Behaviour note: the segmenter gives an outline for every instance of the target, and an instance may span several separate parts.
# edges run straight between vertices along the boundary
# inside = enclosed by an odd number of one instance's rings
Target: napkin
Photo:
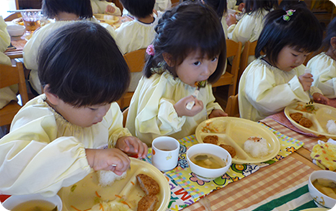
[[[302,134],[305,135],[315,137],[319,137],[314,134],[310,133],[308,133],[304,132],[295,127],[287,118],[284,113],[284,111],[277,113],[267,117],[268,118],[270,118],[274,120],[280,124],[294,131]],[[262,123],[262,120],[261,121]]]
[[[318,139],[318,144],[315,145],[312,150],[311,154],[311,158],[312,158],[314,163],[323,169],[328,170],[335,171],[336,169],[336,141],[332,139],[330,139],[326,142],[319,140]]]

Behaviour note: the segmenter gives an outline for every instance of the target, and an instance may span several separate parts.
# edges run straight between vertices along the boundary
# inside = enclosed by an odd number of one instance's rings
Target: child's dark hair
[[[257,12],[261,13],[261,9],[266,9],[264,10],[270,11],[278,7],[278,0],[246,0],[245,3],[245,12],[248,13],[252,13]]]
[[[258,42],[255,51],[255,55],[257,59],[260,56],[262,51],[266,54],[271,63],[276,64],[279,52],[281,51],[283,47],[288,46],[293,48],[299,51],[312,52],[317,50],[321,46],[322,38],[322,30],[319,22],[312,12],[305,8],[301,6],[293,6],[290,8],[296,11],[290,17],[289,15],[289,20],[284,20],[284,15],[286,15],[286,11],[282,9],[277,9],[271,12],[265,16],[264,27],[258,39]]]
[[[180,4],[172,9],[165,12],[155,28],[156,36],[153,42],[155,54],[147,57],[147,60],[144,69],[144,74],[148,79],[153,73],[151,69],[158,67],[160,62],[164,61],[162,54],[167,53],[172,56],[173,67],[169,67],[166,63],[164,66],[174,77],[177,77],[175,70],[175,67],[181,64],[186,57],[192,52],[200,51],[201,55],[199,56],[206,56],[209,58],[213,58],[219,55],[217,69],[209,78],[207,82],[212,83],[216,82],[223,72],[226,60],[226,47],[223,29],[218,17],[213,9],[208,5],[197,2],[188,2],[188,1]]]
[[[304,1],[296,0],[282,0],[280,4],[279,3],[279,8],[286,9],[289,7],[294,6],[300,6],[307,7],[306,3]]]
[[[205,4],[207,4],[213,8],[216,12],[219,18],[222,18],[223,14],[225,14],[227,11],[227,0],[203,0]]]
[[[43,0],[42,5],[42,14],[49,18],[55,18],[56,15],[60,12],[65,12],[74,14],[78,15],[81,19],[90,18],[93,16],[91,4],[90,0]]]
[[[330,45],[330,41],[332,37],[336,37],[336,16],[328,25],[327,32],[326,36],[323,41],[323,47],[329,49]]]
[[[139,18],[144,18],[152,14],[153,12],[154,7],[155,3],[155,0],[140,0],[142,1],[136,0],[120,0],[124,8],[132,15]]]
[[[39,48],[38,65],[38,73],[42,86],[49,85],[48,92],[56,95],[63,101],[76,107],[104,104],[105,103],[111,103],[118,100],[129,86],[130,75],[128,67],[113,38],[107,30],[98,24],[88,21],[78,21],[66,25],[56,31],[50,36],[45,39],[45,43]]]

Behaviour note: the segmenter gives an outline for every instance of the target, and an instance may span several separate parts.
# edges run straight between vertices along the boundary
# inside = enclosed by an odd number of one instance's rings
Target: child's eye
[[[293,56],[295,57],[299,56],[297,55],[292,53]]]
[[[219,58],[216,57],[215,56],[212,60],[213,63],[215,61]]]
[[[96,108],[88,108],[93,111],[99,110]]]
[[[199,61],[192,63],[197,66],[198,66],[202,63]]]

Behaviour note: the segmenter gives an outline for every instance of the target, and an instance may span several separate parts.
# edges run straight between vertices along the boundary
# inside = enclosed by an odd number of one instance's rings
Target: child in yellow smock
[[[144,69],[144,75],[141,79],[131,101],[126,124],[131,133],[150,145],[153,139],[159,136],[166,135],[179,139],[195,133],[197,125],[208,118],[223,116],[227,115],[222,109],[213,96],[211,83],[216,82],[221,75],[226,62],[226,49],[224,33],[219,19],[214,10],[207,5],[199,3],[185,2],[170,10],[166,11],[155,28],[157,34],[152,45],[147,48],[147,60]],[[206,86],[200,89],[197,99],[192,95],[197,88],[196,84],[202,81],[207,81]],[[187,104],[192,101],[196,104],[190,110],[186,108]]]
[[[302,65],[309,53],[316,50],[320,47],[322,40],[322,30],[318,20],[309,10],[303,7],[293,7],[289,10],[278,9],[271,12],[266,16],[264,28],[260,35],[256,48],[256,60],[251,63],[245,70],[240,79],[238,96],[239,98],[239,109],[241,117],[255,121],[260,120],[268,116],[279,112],[292,103],[299,101],[308,103],[311,100],[309,94],[313,96],[314,101],[321,103],[328,104],[329,100],[324,96],[318,88],[311,86],[313,81],[311,73],[305,72],[306,67]],[[266,55],[260,56],[262,51]]]
[[[106,29],[98,24],[87,21],[70,23],[58,29],[50,36],[46,38],[45,43],[41,46],[38,59],[38,68],[39,78],[44,88],[44,94],[38,96],[27,103],[14,118],[11,126],[10,133],[0,139],[0,176],[0,194],[18,195],[36,193],[40,193],[47,196],[54,195],[63,187],[69,186],[81,180],[93,170],[110,170],[120,175],[130,167],[130,160],[127,154],[136,154],[143,159],[147,153],[147,146],[129,132],[122,124],[123,117],[119,107],[115,101],[119,99],[127,88],[129,83],[129,73],[127,65],[115,42]]]

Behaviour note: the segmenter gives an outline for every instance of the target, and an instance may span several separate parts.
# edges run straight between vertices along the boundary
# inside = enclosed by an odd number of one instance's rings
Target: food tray
[[[315,103],[311,104],[313,105],[315,109],[314,111],[310,111],[306,109],[305,110],[306,103],[301,102],[297,102],[295,103],[290,105],[285,108],[284,112],[289,121],[297,128],[304,132],[314,134],[318,136],[325,136],[329,138],[336,138],[336,135],[328,133],[328,131],[326,127],[328,120],[336,120],[336,109],[333,107],[321,104]],[[304,118],[305,117],[311,120],[313,124],[313,126],[309,128],[307,128],[294,121],[289,115],[293,113],[302,113]]]
[[[101,14],[94,14],[95,18],[98,20],[102,23],[106,23],[110,25],[114,25],[115,24],[119,21],[119,17],[113,15]]]
[[[207,136],[212,135],[218,136],[218,144],[224,144],[229,145],[235,148],[236,152],[236,156],[232,158],[232,163],[238,164],[253,163],[258,163],[267,161],[275,157],[279,153],[280,149],[280,143],[278,139],[270,130],[258,123],[245,119],[233,117],[218,117],[203,121],[196,129],[196,137],[199,143],[203,143],[203,139]],[[248,153],[244,151],[243,146],[245,142],[248,138],[253,136],[262,137],[267,141],[270,152],[265,156],[259,157],[257,158],[253,157]],[[216,131],[204,131],[204,129],[215,125]]]
[[[127,174],[125,178],[114,182],[111,186],[102,187],[98,185],[98,176],[96,172],[93,172],[88,175],[82,180],[71,186],[62,188],[58,193],[63,202],[63,211],[78,211],[75,209],[84,210],[89,210],[95,203],[95,199],[97,199],[97,194],[104,200],[112,201],[114,200],[118,201],[120,196],[124,196],[125,202],[131,206],[131,210],[137,210],[137,203],[145,194],[141,189],[136,180],[136,175],[141,173],[146,174],[156,180],[160,187],[160,193],[156,195],[159,200],[155,210],[162,211],[167,209],[170,198],[170,187],[167,178],[156,168],[152,165],[144,161],[133,158],[131,158],[131,169],[127,171]]]

